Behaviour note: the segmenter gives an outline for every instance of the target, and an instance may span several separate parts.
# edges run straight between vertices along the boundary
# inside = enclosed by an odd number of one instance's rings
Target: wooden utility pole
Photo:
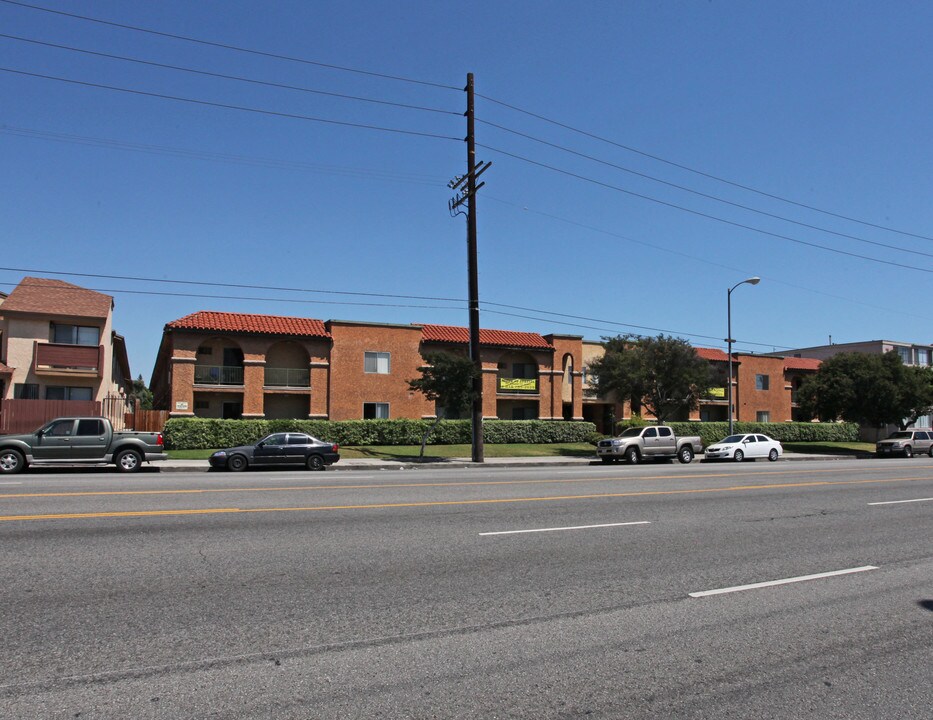
[[[467,122],[467,174],[451,181],[449,188],[456,190],[466,185],[448,204],[452,214],[461,214],[460,207],[466,203],[469,297],[469,350],[476,372],[473,382],[473,398],[471,411],[472,429],[472,462],[484,463],[483,418],[483,380],[480,344],[479,300],[478,281],[476,193],[485,183],[477,183],[477,179],[492,163],[477,163],[475,154],[474,115],[474,81],[472,73],[467,73],[467,102],[466,118]]]

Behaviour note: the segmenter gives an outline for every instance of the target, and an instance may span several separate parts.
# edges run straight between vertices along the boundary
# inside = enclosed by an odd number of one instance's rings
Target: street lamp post
[[[732,346],[733,342],[731,330],[731,293],[739,286],[745,284],[756,285],[760,282],[760,278],[756,276],[742,281],[730,288],[727,292],[727,336],[726,340],[728,347],[728,376],[727,380],[728,390],[728,434],[733,435],[733,365]]]

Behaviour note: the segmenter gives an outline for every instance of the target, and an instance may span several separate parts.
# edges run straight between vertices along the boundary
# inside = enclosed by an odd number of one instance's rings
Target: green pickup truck
[[[0,474],[11,474],[19,472],[30,466],[85,465],[114,464],[119,472],[137,472],[144,461],[166,460],[162,433],[153,432],[114,431],[110,421],[103,417],[69,417],[53,419],[31,434],[0,436]]]

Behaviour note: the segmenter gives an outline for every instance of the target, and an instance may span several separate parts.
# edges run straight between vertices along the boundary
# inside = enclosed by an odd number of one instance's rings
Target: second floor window
[[[389,374],[390,370],[390,353],[386,352],[364,352],[364,373]]]
[[[756,390],[769,390],[769,376],[761,374],[756,374]]]
[[[100,337],[100,328],[91,326],[81,326],[65,324],[51,323],[51,342],[58,344],[67,344],[76,345],[95,346],[99,345]]]

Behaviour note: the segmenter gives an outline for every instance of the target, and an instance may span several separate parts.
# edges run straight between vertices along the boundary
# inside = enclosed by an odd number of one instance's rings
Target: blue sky
[[[623,332],[675,334],[701,346],[724,347],[727,288],[754,274],[763,281],[733,293],[733,333],[739,350],[761,351],[881,338],[932,343],[928,293],[933,265],[933,146],[930,142],[933,4],[922,2],[473,2],[332,2],[35,0],[34,7],[0,1],[0,34],[0,57],[0,241],[3,247],[0,289],[7,292],[26,274],[55,277],[115,295],[115,328],[126,337],[133,375],[150,376],[163,325],[196,310],[266,313],[329,319],[468,324],[465,222],[448,214],[448,180],[465,169],[465,79],[475,74],[478,158],[492,162],[478,200],[481,321],[483,327],[576,334],[592,339]],[[81,53],[77,49],[299,88],[285,89]],[[42,11],[36,7],[227,45],[222,48]],[[132,93],[41,78],[35,74],[136,91]],[[296,62],[237,50],[233,47],[310,61]],[[381,130],[308,120],[378,126]]]

